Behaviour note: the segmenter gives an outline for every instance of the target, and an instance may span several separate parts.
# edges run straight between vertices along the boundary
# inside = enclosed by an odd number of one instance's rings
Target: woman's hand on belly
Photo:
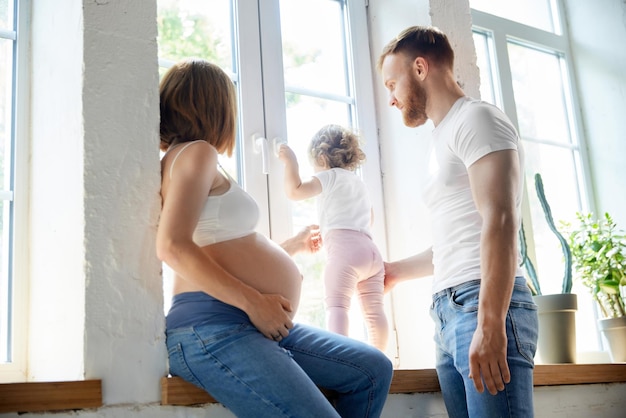
[[[262,294],[269,295],[281,295],[287,299],[290,304],[289,315],[292,319],[298,307],[302,282],[302,277],[293,259],[279,246],[262,235],[258,234],[253,234],[246,237],[214,244],[203,248],[203,250],[227,271],[246,284],[252,287]]]
[[[254,326],[267,338],[279,341],[288,335],[290,330],[293,326],[290,313],[292,312],[291,303],[283,296],[276,294],[260,294],[260,298],[252,303],[245,310]]]
[[[203,247],[203,251],[225,270],[244,284],[250,287],[251,292],[245,292],[247,303],[240,307],[249,317],[254,326],[267,338],[279,341],[288,335],[290,330],[293,326],[292,320],[295,315],[299,302],[302,281],[302,277],[294,261],[281,247],[259,234],[253,234],[248,236],[218,243]],[[186,281],[182,277],[175,276],[174,283],[174,294],[202,290]]]

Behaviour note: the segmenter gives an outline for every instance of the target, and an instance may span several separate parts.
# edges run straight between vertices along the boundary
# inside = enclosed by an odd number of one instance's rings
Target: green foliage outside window
[[[202,58],[215,63],[223,67],[231,63],[221,62],[218,52],[221,44],[220,39],[214,36],[214,32],[207,18],[199,14],[190,14],[182,12],[175,6],[170,8],[160,10],[158,18],[158,39],[159,57],[176,62],[185,58],[194,57]]]

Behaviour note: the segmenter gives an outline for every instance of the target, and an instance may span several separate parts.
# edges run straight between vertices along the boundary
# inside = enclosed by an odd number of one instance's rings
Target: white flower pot
[[[577,294],[565,293],[563,294],[540,295],[534,296],[534,300],[538,307],[539,326],[538,347],[538,358],[539,362],[544,364],[563,363],[576,363],[576,325],[575,316],[577,309]]]
[[[617,318],[607,318],[599,319],[598,324],[599,324],[599,328],[608,345],[612,361],[615,362],[626,362],[626,317],[619,317]]]

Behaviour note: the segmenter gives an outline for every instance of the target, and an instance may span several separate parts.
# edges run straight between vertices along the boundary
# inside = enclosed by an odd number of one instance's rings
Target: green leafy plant
[[[555,225],[550,206],[546,198],[541,175],[537,172],[534,177],[535,181],[535,188],[538,198],[543,210],[546,221],[550,229],[556,236],[562,248],[564,264],[564,272],[561,293],[571,293],[571,289],[573,284],[572,275],[572,253],[568,241],[559,231]],[[529,281],[529,286],[533,295],[542,295],[541,287],[537,275],[536,270],[531,260],[528,256],[524,226],[522,223],[519,233],[520,248],[522,260],[522,264],[526,269]]]
[[[604,317],[611,318],[626,316],[625,301],[620,288],[626,285],[626,234],[618,228],[612,217],[607,212],[601,219],[595,219],[591,213],[584,213],[576,212],[576,223],[561,222],[567,232],[569,244],[572,250],[574,268],[576,272],[576,276],[590,292],[593,298],[597,302]]]

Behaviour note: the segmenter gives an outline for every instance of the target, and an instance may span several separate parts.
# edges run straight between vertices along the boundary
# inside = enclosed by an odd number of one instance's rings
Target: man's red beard
[[[427,95],[425,90],[418,82],[415,78],[411,78],[409,88],[412,94],[410,95],[408,100],[404,105],[402,110],[403,120],[405,125],[411,127],[415,127],[423,125],[428,119],[426,112]]]

